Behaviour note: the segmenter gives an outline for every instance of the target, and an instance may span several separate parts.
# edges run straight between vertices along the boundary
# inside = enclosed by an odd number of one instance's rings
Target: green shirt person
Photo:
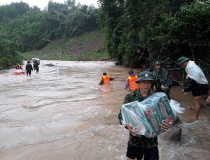
[[[154,83],[155,89],[153,89],[157,92],[163,92],[167,95],[168,99],[170,99],[169,92],[170,94],[170,90],[172,83],[172,79],[170,77],[168,72],[165,68],[161,67],[161,63],[160,61],[156,61],[154,65],[155,65],[155,67],[153,73],[154,79],[155,79]]]
[[[155,160],[159,160],[159,151],[157,145],[158,147],[158,141],[157,137],[152,138],[148,138],[142,135],[143,136],[136,136],[136,134],[132,126],[128,124],[124,127],[130,131],[129,137],[127,151],[126,155],[128,160],[131,160],[136,158],[139,160],[143,158],[144,156],[144,160],[148,160],[150,159]],[[138,80],[137,78],[136,83],[139,85],[139,89],[132,92],[128,93],[125,97],[123,104],[128,103],[133,101],[137,101],[141,102],[142,101],[153,93],[152,88],[152,84],[154,80],[154,78],[152,74],[152,72],[146,71],[142,71],[138,76]],[[168,130],[170,126],[167,122],[163,122],[161,126],[164,131]],[[121,111],[118,116],[120,124],[122,122],[122,118]]]

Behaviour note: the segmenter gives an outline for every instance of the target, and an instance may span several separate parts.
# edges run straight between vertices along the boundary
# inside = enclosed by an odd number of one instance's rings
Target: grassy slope
[[[21,54],[23,55],[25,59],[30,59],[36,57],[40,59],[51,60],[106,60],[110,59],[109,54],[105,53],[104,46],[104,38],[103,33],[101,33],[98,29],[97,31],[93,31],[89,32],[77,37],[69,38],[61,38],[52,42],[46,46],[46,47],[41,50],[39,50],[28,52]]]

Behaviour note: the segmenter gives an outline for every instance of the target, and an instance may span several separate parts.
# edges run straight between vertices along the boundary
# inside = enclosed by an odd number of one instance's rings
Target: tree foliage
[[[41,49],[47,45],[50,41],[55,40],[64,36],[70,37],[77,36],[89,31],[102,28],[106,39],[105,43],[106,49],[110,56],[118,59],[119,62],[132,67],[147,67],[152,64],[155,59],[163,60],[169,57],[175,61],[180,56],[184,55],[189,57],[194,60],[206,63],[210,62],[208,58],[210,47],[209,39],[210,35],[210,23],[209,19],[210,15],[210,0],[121,0],[98,0],[101,8],[95,8],[91,6],[76,4],[74,0],[68,0],[63,3],[54,2],[50,0],[46,9],[42,11],[36,6],[30,8],[28,4],[23,2],[0,6],[0,52],[1,58],[18,59],[18,52],[23,52],[36,49]]]
[[[155,59],[163,60],[169,57],[175,62],[178,57],[184,55],[196,60],[201,60],[205,61],[209,51],[209,22],[208,18],[210,13],[210,0],[161,0],[157,1],[149,0],[99,0],[101,7],[101,13],[100,17],[106,38],[106,48],[109,54],[117,58],[121,62],[126,65],[129,65],[135,67],[146,67],[152,64]]]
[[[10,55],[14,55],[19,53],[17,52],[23,52],[32,50],[37,49],[41,49],[47,45],[51,41],[59,38],[63,36],[71,37],[80,35],[86,32],[93,30],[98,29],[98,25],[99,9],[92,6],[82,5],[81,4],[75,5],[75,0],[68,0],[62,4],[63,3],[57,3],[50,0],[48,3],[48,8],[42,11],[36,6],[30,8],[28,4],[23,2],[15,3],[11,3],[10,5],[6,5],[0,6],[0,36],[0,52],[1,58],[5,57],[10,60],[12,56],[14,60],[19,58]]]

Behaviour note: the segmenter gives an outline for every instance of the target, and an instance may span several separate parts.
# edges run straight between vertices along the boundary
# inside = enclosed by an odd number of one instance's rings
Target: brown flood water
[[[1,81],[0,94],[0,159],[3,160],[126,160],[125,156],[128,137],[128,132],[123,126],[119,125],[117,116],[121,107],[124,98],[127,92],[124,88],[127,75],[128,68],[117,66],[112,62],[88,62],[46,61],[42,60],[40,66],[40,71],[37,75],[33,70],[31,77],[23,76],[15,76],[11,74],[16,70],[14,69],[0,71]],[[208,160],[210,156],[210,107],[203,107],[200,114],[200,120],[193,123],[183,123],[179,125],[182,129],[182,138],[180,142],[166,140],[163,134],[159,136],[160,160]],[[193,116],[193,111],[186,108],[192,103],[192,99],[191,92],[187,95],[182,94],[179,87],[173,87],[171,91],[171,98],[181,103],[181,107],[186,107],[185,112],[179,116],[185,120],[190,116]],[[99,85],[103,71],[116,78],[107,89]],[[44,64],[53,63],[55,66],[49,67]],[[139,69],[134,70],[139,73]]]

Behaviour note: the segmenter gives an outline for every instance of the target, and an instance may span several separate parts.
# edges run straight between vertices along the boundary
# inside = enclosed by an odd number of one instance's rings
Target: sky
[[[0,0],[0,6],[2,5],[11,4],[13,2],[19,2],[21,1],[29,4],[30,7],[32,7],[36,5],[37,6],[42,10],[46,7],[47,7],[48,3],[51,0]],[[93,4],[96,8],[98,6],[97,4],[97,0],[75,0],[76,4],[79,2],[82,4],[85,4],[89,6]],[[53,0],[51,1],[59,3],[63,3],[67,0]]]

